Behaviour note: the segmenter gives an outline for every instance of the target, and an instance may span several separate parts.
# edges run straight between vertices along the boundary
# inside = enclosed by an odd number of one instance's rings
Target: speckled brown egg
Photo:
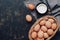
[[[43,38],[43,31],[40,30],[38,33],[38,37],[41,38]]]
[[[52,35],[54,33],[53,29],[48,29],[47,33],[49,34],[47,35]]]
[[[47,30],[47,27],[45,26],[41,26],[41,30],[44,32],[48,31]]]
[[[38,23],[34,28],[35,31],[39,31],[40,27],[40,25]]]
[[[44,40],[44,38],[38,38],[35,40]]]
[[[34,10],[35,9],[35,5],[31,3],[27,5],[30,10]]]
[[[46,33],[44,33],[44,38],[48,38],[50,36]]]
[[[37,37],[37,33],[36,32],[32,32],[31,36],[32,38],[36,38]]]
[[[48,19],[48,21],[51,21],[49,22],[54,23],[54,20],[52,19]]]
[[[54,31],[57,27],[57,24],[55,23],[52,24],[52,28]]]
[[[47,21],[43,20],[40,22],[40,25],[44,25],[46,22]]]
[[[51,28],[51,22],[47,21],[46,20],[46,24],[45,24],[47,28]]]
[[[31,22],[32,20],[32,19],[31,15],[26,15],[26,21]]]

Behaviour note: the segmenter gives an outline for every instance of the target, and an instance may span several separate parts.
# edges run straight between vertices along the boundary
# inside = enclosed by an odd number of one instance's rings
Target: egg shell
[[[49,22],[54,23],[54,20],[52,19],[48,19],[48,21],[51,21]]]
[[[38,38],[35,40],[44,40],[44,38]]]
[[[44,33],[44,38],[48,38],[50,36],[46,33]]]
[[[34,28],[35,31],[39,31],[40,27],[40,25],[38,23]]]
[[[47,27],[45,26],[41,26],[41,30],[44,32],[48,31],[47,30]]]
[[[32,38],[36,38],[37,37],[37,33],[36,32],[32,32],[31,36]]]
[[[31,22],[32,20],[32,16],[30,15],[26,15],[26,21]]]
[[[35,5],[31,3],[27,5],[30,10],[34,10],[35,9]]]
[[[38,33],[38,37],[41,38],[43,38],[43,31],[40,30]]]
[[[47,21],[46,20],[46,24],[45,24],[47,28],[51,28],[51,24],[52,26],[51,22]]]
[[[57,27],[57,24],[55,23],[52,24],[52,28],[54,31]]]
[[[43,19],[40,23],[40,25],[45,25],[46,21],[44,20]]]
[[[53,29],[48,29],[47,33],[49,34],[47,35],[52,35],[54,33]]]

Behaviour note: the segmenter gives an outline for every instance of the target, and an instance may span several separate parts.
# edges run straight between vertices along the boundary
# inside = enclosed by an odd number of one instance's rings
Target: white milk
[[[44,4],[39,4],[36,8],[39,13],[44,14],[47,10],[47,6]]]

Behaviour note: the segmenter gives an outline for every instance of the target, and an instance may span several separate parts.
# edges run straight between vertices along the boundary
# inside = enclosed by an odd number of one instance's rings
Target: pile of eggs
[[[45,18],[40,21],[39,22],[39,23],[34,26],[32,30],[33,30],[30,35],[33,40],[44,40],[48,38],[52,35],[53,35],[55,30],[57,29],[57,25],[56,21],[52,18],[49,18],[47,17]]]

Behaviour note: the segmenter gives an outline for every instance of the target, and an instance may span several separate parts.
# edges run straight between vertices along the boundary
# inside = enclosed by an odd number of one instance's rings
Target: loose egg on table
[[[35,9],[35,5],[31,3],[27,5],[30,10],[34,10]]]
[[[30,15],[26,15],[26,21],[31,22],[32,20],[32,16]]]

